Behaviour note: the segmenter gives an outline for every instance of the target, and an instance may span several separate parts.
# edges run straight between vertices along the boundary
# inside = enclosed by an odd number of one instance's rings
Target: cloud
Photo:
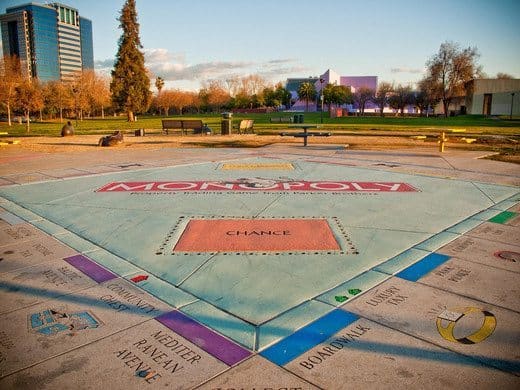
[[[111,59],[99,60],[95,60],[94,63],[94,68],[102,72],[109,72],[111,71],[113,67],[115,62],[115,58],[109,58]]]
[[[292,63],[297,61],[299,60],[295,59],[290,58],[288,59],[277,59],[271,60],[266,63],[270,64],[277,64]]]
[[[304,70],[305,68],[294,65],[298,60],[285,58],[279,59],[274,59],[264,62],[228,61],[213,61],[195,64],[188,64],[184,54],[172,53],[163,48],[145,49],[145,57],[146,65],[154,75],[162,77],[166,81],[204,81],[212,79],[220,79],[224,80],[232,77],[243,76],[249,74],[258,74],[267,78],[280,77],[284,75]]]
[[[252,74],[257,74],[269,81],[279,81],[289,75],[301,73],[307,73],[309,69],[300,65],[297,59],[286,58],[274,59],[262,62],[242,61],[212,61],[194,64],[188,64],[184,53],[172,53],[168,49],[160,48],[144,49],[145,64],[154,78],[160,76],[167,83],[183,81],[190,82],[204,82],[210,80],[223,80],[240,77]],[[95,69],[101,72],[109,74],[113,67],[115,59],[95,60]]]
[[[230,73],[234,73],[238,70],[245,70],[252,66],[252,63],[246,62],[231,62],[219,61],[217,62],[209,62],[192,65],[188,65],[181,63],[168,62],[154,63],[147,62],[147,66],[154,75],[161,76],[163,79],[171,81],[185,80],[190,81],[213,79],[227,77]]]
[[[395,68],[391,68],[391,72],[394,73],[403,73],[420,74],[425,72],[425,68],[416,68],[402,67],[399,67]]]

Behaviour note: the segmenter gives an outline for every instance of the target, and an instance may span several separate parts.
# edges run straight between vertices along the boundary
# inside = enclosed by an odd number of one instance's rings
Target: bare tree
[[[440,99],[440,85],[434,80],[430,77],[427,76],[418,82],[418,93],[416,93],[414,97],[414,101],[415,105],[420,109],[421,114],[425,112],[427,117],[429,116],[430,108],[434,107],[438,103]]]
[[[375,92],[374,90],[367,87],[360,87],[355,91],[354,96],[354,100],[358,106],[361,115],[363,116],[364,114],[365,107],[367,102],[372,101],[372,100],[374,96]]]
[[[240,83],[240,78],[237,76],[232,76],[225,80],[226,87],[230,96],[235,97],[239,91]]]
[[[389,106],[396,110],[396,117],[400,113],[402,117],[404,114],[404,109],[407,105],[412,103],[412,91],[410,86],[404,86],[400,84],[394,89],[392,94],[389,99]]]
[[[381,117],[385,116],[384,115],[384,107],[388,104],[389,98],[394,89],[392,84],[388,82],[382,82],[378,84],[378,88],[372,100],[379,108]]]
[[[514,79],[515,77],[510,74],[502,72],[500,72],[496,74],[496,79]]]
[[[244,77],[240,79],[240,85],[238,93],[242,93],[248,96],[256,95],[260,93],[267,84],[265,80],[261,76],[252,74],[254,75],[249,75]]]
[[[427,77],[429,77],[434,81],[439,84],[440,98],[443,104],[444,113],[447,118],[448,114],[448,107],[454,98],[465,94],[465,84],[472,79],[478,76],[482,69],[475,63],[479,55],[477,49],[469,47],[465,49],[460,49],[459,45],[452,42],[444,42],[440,47],[439,52],[432,57],[427,63]]]

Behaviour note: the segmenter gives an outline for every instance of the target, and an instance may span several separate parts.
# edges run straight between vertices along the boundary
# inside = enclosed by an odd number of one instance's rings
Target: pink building
[[[327,71],[318,77],[291,79],[287,79],[286,88],[292,93],[294,104],[290,107],[291,111],[305,111],[305,102],[298,99],[298,89],[302,82],[312,82],[315,86],[318,96],[321,90],[328,84],[342,85],[350,87],[353,94],[358,89],[362,87],[366,87],[377,91],[377,76],[341,76],[329,68]],[[319,106],[318,98],[316,102],[309,103],[309,111],[317,111]],[[376,108],[370,103],[365,109],[371,109]],[[355,107],[346,107],[351,110],[355,110]]]

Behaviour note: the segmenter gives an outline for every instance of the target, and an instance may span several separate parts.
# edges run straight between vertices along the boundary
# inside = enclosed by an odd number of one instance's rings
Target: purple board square
[[[172,311],[154,318],[159,322],[170,329],[192,342],[213,356],[230,366],[239,362],[251,355],[250,351],[236,344],[195,321],[178,311]]]
[[[100,266],[85,256],[79,254],[63,259],[68,263],[76,268],[85,274],[98,283],[103,283],[103,282],[117,278],[116,275]]]

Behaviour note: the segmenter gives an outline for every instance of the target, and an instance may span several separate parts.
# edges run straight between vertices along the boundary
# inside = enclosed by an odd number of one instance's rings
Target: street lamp
[[[321,108],[321,112],[320,119],[322,125],[323,123],[323,114],[324,102],[323,87],[323,83],[326,81],[322,78],[319,79],[320,83],[320,92]]]

